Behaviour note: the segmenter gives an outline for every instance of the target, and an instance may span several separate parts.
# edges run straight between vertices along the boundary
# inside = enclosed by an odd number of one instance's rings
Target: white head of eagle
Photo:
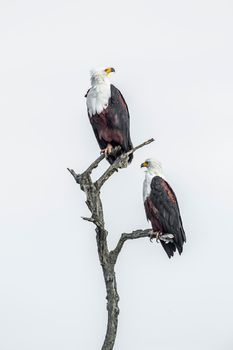
[[[154,176],[156,175],[164,178],[163,170],[162,168],[162,164],[158,161],[151,158],[147,158],[144,163],[141,164],[141,167],[145,167],[146,168],[145,172],[149,174]]]
[[[107,67],[109,68],[93,69],[90,71],[91,81],[91,85],[94,86],[99,84],[108,83],[109,83],[109,75],[111,72],[115,72],[115,69],[111,67]]]
[[[100,114],[108,105],[108,101],[111,95],[111,93],[109,75],[111,72],[115,72],[115,68],[109,67],[108,68],[96,70],[94,69],[90,71],[91,79],[91,86],[92,86],[88,93],[86,102],[89,115],[91,116],[97,114],[95,113]]]

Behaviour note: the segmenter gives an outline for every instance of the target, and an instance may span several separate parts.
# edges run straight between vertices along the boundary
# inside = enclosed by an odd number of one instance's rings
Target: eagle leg
[[[108,143],[106,148],[101,150],[100,154],[101,153],[104,153],[106,157],[108,155],[112,152],[113,149],[113,146],[112,145]]]
[[[152,232],[150,235],[150,242],[152,242],[155,237],[157,243],[161,242],[160,241],[159,236],[160,238],[161,232],[159,231],[155,231],[157,232]]]

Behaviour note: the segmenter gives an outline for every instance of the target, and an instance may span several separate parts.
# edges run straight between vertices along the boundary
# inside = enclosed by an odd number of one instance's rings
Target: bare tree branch
[[[131,150],[128,152],[126,153],[129,154],[134,153],[134,152],[143,147],[149,144],[150,144],[150,143],[155,141],[154,138],[152,138],[135,147]]]
[[[119,299],[115,274],[115,263],[125,241],[131,239],[135,239],[145,237],[149,237],[151,230],[138,230],[131,233],[124,233],[122,234],[116,247],[113,251],[109,252],[108,248],[107,239],[108,232],[105,228],[104,216],[101,198],[100,197],[100,189],[113,173],[117,171],[119,168],[126,167],[128,162],[128,156],[140,148],[151,143],[155,139],[151,139],[137,146],[130,151],[120,156],[104,173],[94,184],[91,178],[91,173],[99,164],[103,160],[105,156],[104,154],[100,155],[83,173],[78,174],[72,169],[67,169],[80,186],[81,190],[85,192],[86,196],[86,203],[91,213],[91,217],[81,217],[85,220],[94,223],[96,227],[96,237],[99,259],[102,269],[106,286],[108,319],[107,330],[102,350],[112,350],[114,345],[117,331],[119,309],[118,305]]]
[[[96,182],[97,187],[100,188],[102,187],[104,183],[108,180],[111,175],[116,172],[119,168],[126,167],[128,162],[128,156],[144,146],[149,144],[155,140],[152,138],[135,147],[131,150],[126,153],[124,153],[118,158],[116,160],[113,164],[109,166],[109,167],[104,173]]]
[[[80,175],[76,174],[74,170],[72,169],[67,168],[67,169],[71,174],[74,178],[77,183],[79,184],[80,182],[79,183],[80,177]]]
[[[90,166],[86,169],[84,173],[89,174],[91,174],[93,169],[95,169],[99,164],[105,157],[105,154],[101,154]]]
[[[147,229],[145,230],[137,230],[133,231],[130,233],[122,233],[122,234],[119,240],[115,249],[109,252],[110,256],[110,257],[114,264],[116,263],[118,256],[124,244],[127,240],[131,240],[140,238],[151,237],[152,230],[151,229]]]
[[[93,218],[92,217],[88,218],[90,217],[81,217],[83,220],[88,221],[94,223],[95,222]]]

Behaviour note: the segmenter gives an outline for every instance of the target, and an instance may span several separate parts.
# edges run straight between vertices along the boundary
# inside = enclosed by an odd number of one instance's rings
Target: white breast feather
[[[152,175],[146,172],[145,178],[143,184],[143,199],[144,203],[146,199],[150,194],[151,190],[151,185],[152,177],[153,179],[154,175]]]
[[[90,116],[94,115],[95,113],[100,114],[103,110],[107,108],[109,99],[111,95],[110,83],[105,81],[105,82],[96,85],[92,87],[91,88],[88,93],[86,101],[88,112]]]

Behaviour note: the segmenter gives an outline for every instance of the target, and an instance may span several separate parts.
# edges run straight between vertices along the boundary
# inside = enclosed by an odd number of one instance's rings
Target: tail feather
[[[171,258],[174,254],[174,253],[176,250],[177,249],[180,255],[183,251],[183,246],[181,245],[179,245],[173,242],[166,243],[161,240],[162,241],[160,241],[163,247],[169,258]]]
[[[166,243],[162,241],[160,241],[163,247],[169,258],[171,258],[174,254],[175,250],[176,252],[176,247],[174,243],[171,242],[167,243]]]

